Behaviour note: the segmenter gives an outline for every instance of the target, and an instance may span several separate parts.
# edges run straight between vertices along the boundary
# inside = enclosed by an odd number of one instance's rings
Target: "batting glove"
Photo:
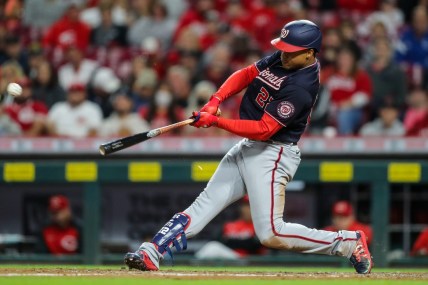
[[[206,128],[216,125],[219,119],[218,117],[209,113],[205,112],[198,112],[194,111],[192,114],[193,118],[195,118],[195,122],[191,124],[193,126],[197,128],[202,128],[200,127]]]
[[[200,112],[206,112],[213,115],[216,115],[218,109],[220,104],[220,102],[219,98],[215,96],[211,96],[210,100],[201,108]]]

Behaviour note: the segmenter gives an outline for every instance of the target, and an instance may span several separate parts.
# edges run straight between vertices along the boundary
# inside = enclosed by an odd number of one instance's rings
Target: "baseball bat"
[[[125,137],[117,140],[100,145],[99,150],[101,155],[105,156],[106,155],[116,152],[134,145],[145,141],[162,134],[183,126],[193,123],[195,120],[194,118],[190,118],[185,120],[169,125],[144,132]]]

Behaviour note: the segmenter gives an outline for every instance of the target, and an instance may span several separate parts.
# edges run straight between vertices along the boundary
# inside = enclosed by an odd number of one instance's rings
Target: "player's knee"
[[[260,240],[263,246],[276,249],[283,248],[285,247],[284,241],[283,241],[278,237],[273,235],[269,237],[266,237]]]
[[[290,239],[275,235],[273,232],[270,231],[258,236],[261,243],[261,244],[269,248],[287,250],[293,250],[293,245],[290,241]]]

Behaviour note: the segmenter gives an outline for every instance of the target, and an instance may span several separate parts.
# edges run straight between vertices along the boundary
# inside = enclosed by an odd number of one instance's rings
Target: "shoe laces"
[[[354,256],[358,263],[359,262],[361,261],[361,256],[362,258],[365,254],[365,251],[363,246],[361,245],[357,245],[353,253]]]

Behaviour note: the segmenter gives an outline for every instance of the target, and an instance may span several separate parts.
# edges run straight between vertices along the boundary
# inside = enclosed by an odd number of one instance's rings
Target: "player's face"
[[[284,50],[281,54],[282,67],[288,70],[293,70],[302,68],[308,65],[313,63],[313,60],[312,51],[308,50],[301,50],[303,51],[291,52],[284,52]]]

